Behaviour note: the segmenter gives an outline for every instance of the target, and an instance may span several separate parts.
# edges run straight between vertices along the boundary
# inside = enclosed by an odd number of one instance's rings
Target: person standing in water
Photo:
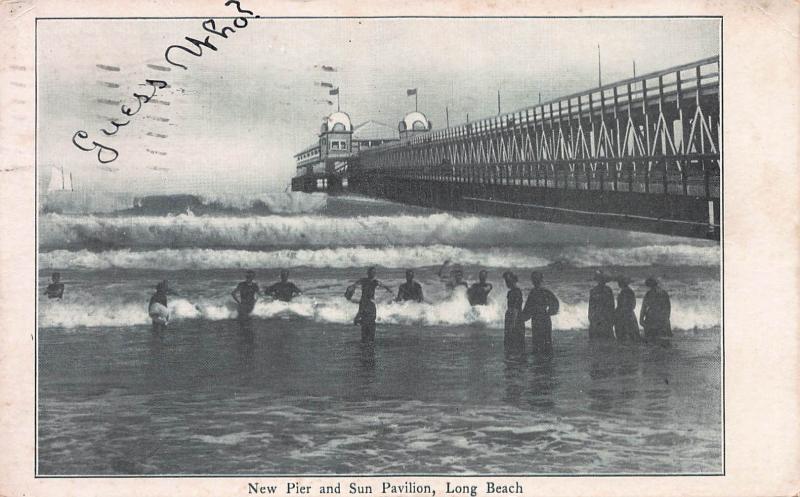
[[[597,284],[590,292],[588,308],[589,334],[589,339],[609,339],[613,338],[614,311],[614,300],[613,291],[606,285],[608,278],[602,271],[596,271],[594,278]]]
[[[154,332],[158,333],[165,330],[169,320],[168,299],[167,301],[168,284],[166,280],[163,280],[156,285],[156,290],[149,300],[148,309],[148,313],[152,320],[152,328]]]
[[[51,276],[52,283],[49,284],[46,289],[45,292],[49,299],[62,299],[64,290],[64,284],[60,282],[60,272],[54,272]]]
[[[375,290],[380,286],[391,293],[391,289],[376,279],[376,268],[373,266],[368,268],[366,277],[358,280],[349,286],[346,291],[346,295],[349,299],[357,286],[361,286],[361,293],[358,312],[354,320],[354,324],[361,326],[361,338],[362,342],[374,342],[375,337],[377,310],[375,302]]]
[[[408,301],[412,301],[422,303],[424,299],[422,287],[418,282],[414,281],[414,271],[409,269],[405,271],[406,282],[400,285],[396,299],[397,302]]]
[[[463,280],[463,270],[458,266],[453,267],[450,271],[449,277],[446,277],[443,273],[445,268],[451,263],[449,259],[442,264],[437,273],[440,279],[444,282],[447,289],[451,291],[459,287],[463,287],[467,289],[469,285],[466,281]]]
[[[245,281],[240,282],[231,293],[232,297],[237,304],[237,319],[242,323],[249,322],[251,314],[254,308],[259,292],[259,286],[254,281],[255,272],[251,270],[245,272]]]
[[[280,301],[289,302],[296,296],[302,294],[301,290],[293,283],[288,281],[289,272],[285,269],[281,269],[280,274],[280,281],[268,287],[264,291],[265,295],[270,296]]]
[[[523,298],[522,291],[517,287],[518,277],[512,272],[508,271],[502,274],[508,289],[507,296],[507,308],[505,316],[505,322],[504,345],[506,353],[523,353],[525,349],[525,322],[523,318],[522,311]]]
[[[618,341],[637,341],[640,339],[639,330],[639,326],[635,315],[636,299],[634,292],[629,286],[631,280],[623,275],[616,279],[620,290],[617,296],[617,300],[614,319],[615,334]]]
[[[645,285],[650,288],[643,298],[639,321],[643,328],[645,340],[649,342],[666,339],[672,336],[670,319],[671,311],[671,305],[670,298],[667,292],[660,287],[659,283],[655,277],[648,277],[645,281]]]
[[[468,299],[471,305],[475,306],[478,305],[487,305],[488,299],[488,294],[492,291],[493,287],[491,284],[486,281],[488,274],[486,270],[481,270],[479,273],[479,281],[470,286],[467,292]]]
[[[548,353],[552,352],[552,325],[551,316],[556,315],[559,311],[559,300],[552,292],[542,286],[543,276],[541,272],[535,271],[531,273],[531,280],[534,286],[530,292],[522,312],[523,321],[531,320],[533,353],[544,352]]]

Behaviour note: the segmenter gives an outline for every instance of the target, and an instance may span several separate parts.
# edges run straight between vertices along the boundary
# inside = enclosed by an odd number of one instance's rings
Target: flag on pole
[[[407,96],[417,95],[417,89],[415,88],[413,89],[408,89],[407,92]]]
[[[333,88],[335,89],[331,89],[329,92],[330,95],[338,95],[339,93],[339,88]]]

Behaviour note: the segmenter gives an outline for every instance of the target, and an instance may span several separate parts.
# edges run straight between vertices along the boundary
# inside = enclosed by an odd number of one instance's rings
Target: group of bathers
[[[636,297],[630,286],[631,280],[624,276],[612,277],[598,270],[595,274],[596,285],[590,290],[588,307],[589,339],[615,339],[619,341],[638,341],[642,338],[641,325],[645,341],[664,341],[672,335],[670,320],[671,308],[670,297],[654,277],[647,278],[644,283],[648,290],[643,298],[638,319],[635,314]],[[552,351],[552,317],[559,312],[559,300],[554,293],[543,286],[543,274],[537,271],[530,273],[533,286],[526,301],[517,285],[518,277],[509,270],[502,275],[508,289],[504,341],[507,350],[525,350],[525,323],[530,321],[533,351]],[[230,293],[237,305],[237,317],[240,322],[248,323],[261,293],[276,300],[288,302],[303,292],[288,279],[290,273],[285,269],[280,271],[280,280],[262,291],[254,280],[256,272],[248,270],[243,281]],[[376,279],[376,267],[368,268],[366,276],[357,280],[347,287],[345,297],[350,301],[358,288],[362,289],[354,324],[361,326],[362,341],[374,342],[377,316],[375,292],[379,287],[391,293],[392,289]],[[447,260],[440,268],[438,274],[448,289],[465,288],[469,303],[474,306],[486,305],[493,287],[487,280],[487,270],[478,271],[478,281],[470,285],[464,279],[463,271],[458,266],[451,269],[449,278],[442,273],[451,261]],[[148,305],[148,312],[153,321],[154,329],[161,330],[168,324],[167,296],[170,291],[166,280],[158,283]],[[405,273],[406,281],[399,286],[395,301],[426,302],[421,284],[414,280],[415,272],[409,268]],[[60,273],[55,272],[44,293],[51,299],[62,299],[65,285],[60,281]],[[620,287],[616,298],[607,283],[615,280]]]

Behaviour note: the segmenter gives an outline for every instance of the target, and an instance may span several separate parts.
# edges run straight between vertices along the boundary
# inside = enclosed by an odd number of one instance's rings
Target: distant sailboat
[[[74,188],[73,177],[71,172],[65,172],[63,167],[53,167],[51,169],[51,173],[48,185],[40,200],[40,206],[43,213],[58,213],[74,211],[77,206],[85,203],[85,196],[86,192],[76,192]]]
[[[51,176],[47,191],[48,193],[56,191],[74,191],[73,180],[71,172],[65,175],[63,168],[51,167]]]

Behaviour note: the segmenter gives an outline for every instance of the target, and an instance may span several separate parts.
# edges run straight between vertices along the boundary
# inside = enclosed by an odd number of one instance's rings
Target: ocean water
[[[669,237],[436,212],[357,197],[331,198],[319,195],[275,194],[254,199],[231,197],[161,199],[108,214],[42,214],[39,219],[39,286],[42,293],[52,271],[60,271],[67,290],[63,301],[39,300],[38,367],[39,376],[38,465],[39,474],[271,474],[458,473],[571,474],[716,473],[722,470],[719,246],[715,244]],[[629,276],[638,299],[644,295],[643,278],[656,274],[672,297],[675,334],[670,347],[588,342],[586,311],[592,275],[597,268]],[[530,287],[526,274],[537,268],[563,305],[554,322],[554,356],[505,357],[502,326],[506,292],[499,275],[510,269],[519,273],[523,291]],[[406,268],[414,268],[428,303],[393,303],[389,293],[378,294],[378,333],[374,346],[361,345],[359,329],[351,324],[358,306],[343,299],[344,288],[374,263],[380,280],[396,289]],[[253,268],[262,287],[275,281],[282,266],[305,294],[290,303],[259,300],[250,331],[239,328],[230,294],[246,268]],[[448,292],[435,273],[446,258],[461,264],[470,282],[485,267],[494,286],[488,307],[470,307],[463,292]],[[156,281],[170,280],[172,322],[164,335],[152,334],[145,306]]]

